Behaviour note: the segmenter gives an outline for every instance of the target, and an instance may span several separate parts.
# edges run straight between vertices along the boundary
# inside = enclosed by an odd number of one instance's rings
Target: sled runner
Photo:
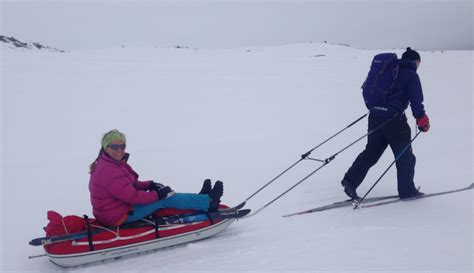
[[[169,209],[161,210],[152,217],[117,227],[106,227],[99,224],[93,219],[82,218],[77,216],[69,216],[63,217],[55,212],[48,212],[49,225],[45,228],[47,237],[33,239],[29,245],[42,245],[50,261],[56,265],[63,267],[72,267],[88,265],[100,262],[108,261],[158,250],[164,248],[174,246],[208,238],[222,232],[237,219],[248,214],[251,210],[243,209],[222,207],[222,211],[207,213]]]

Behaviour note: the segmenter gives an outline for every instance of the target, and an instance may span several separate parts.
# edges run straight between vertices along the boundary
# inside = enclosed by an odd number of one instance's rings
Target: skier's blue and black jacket
[[[391,117],[398,113],[403,113],[410,103],[413,116],[417,119],[423,116],[425,113],[423,102],[423,95],[421,83],[418,75],[416,71],[416,63],[413,61],[401,59],[403,60],[399,60],[399,75],[393,88],[387,96],[386,99],[385,109],[377,108],[370,111],[372,115],[382,117]]]

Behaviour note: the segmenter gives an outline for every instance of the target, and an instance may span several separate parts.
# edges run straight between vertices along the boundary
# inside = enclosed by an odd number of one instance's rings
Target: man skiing
[[[423,102],[423,94],[420,80],[416,71],[420,65],[421,59],[419,53],[408,47],[402,56],[402,60],[396,60],[398,65],[396,68],[397,75],[380,105],[369,105],[366,98],[366,104],[370,111],[368,121],[368,130],[370,131],[378,127],[373,133],[369,134],[367,144],[364,151],[360,153],[346,173],[341,183],[344,188],[345,193],[352,199],[356,200],[360,198],[357,194],[356,189],[362,182],[371,167],[376,164],[388,145],[389,145],[396,158],[401,155],[396,161],[398,186],[398,192],[401,199],[411,198],[423,194],[416,189],[414,182],[414,172],[416,159],[412,151],[411,144],[411,131],[404,112],[410,103],[412,112],[418,127],[422,132],[427,132],[430,127],[429,119],[425,112]],[[407,146],[409,148],[402,154],[402,152]]]

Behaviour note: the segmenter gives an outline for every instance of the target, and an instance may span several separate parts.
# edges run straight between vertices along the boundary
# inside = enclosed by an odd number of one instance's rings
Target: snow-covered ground
[[[42,248],[28,246],[28,240],[43,235],[42,228],[47,222],[46,211],[52,209],[64,214],[91,214],[88,187],[88,165],[97,155],[102,134],[115,127],[126,133],[131,164],[143,179],[153,179],[169,185],[179,192],[197,192],[205,178],[220,179],[225,183],[224,204],[237,204],[295,161],[304,153],[366,112],[359,88],[368,70],[372,56],[382,50],[363,50],[337,45],[308,43],[282,46],[254,47],[219,50],[165,47],[149,48],[122,48],[59,53],[1,48],[2,177],[1,182],[1,272],[56,272],[61,270],[43,258],[29,260],[27,256],[42,254]],[[287,218],[281,215],[345,199],[339,183],[345,171],[365,145],[364,140],[343,153],[316,174],[257,215],[237,222],[224,232],[210,239],[150,254],[71,271],[84,272],[144,272],[231,271],[282,272],[293,271],[372,272],[473,272],[473,191],[355,211],[348,208]],[[416,183],[426,193],[466,186],[473,182],[473,51],[421,52],[422,62],[419,72],[425,93],[425,105],[432,124],[431,130],[417,138],[413,146],[417,158]],[[320,165],[317,161],[304,161],[249,202],[247,207],[257,210]],[[312,158],[324,159],[367,132],[365,119],[332,141],[313,152]],[[394,158],[388,149],[380,161],[372,170],[358,192],[364,194]],[[396,194],[396,176],[393,168],[369,196]],[[407,113],[414,130],[414,122],[408,109]]]

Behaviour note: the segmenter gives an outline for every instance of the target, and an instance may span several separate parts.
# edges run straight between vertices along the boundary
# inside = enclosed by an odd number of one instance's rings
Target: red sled
[[[42,245],[50,261],[54,264],[61,267],[75,267],[113,260],[154,251],[164,248],[201,240],[215,235],[223,231],[238,218],[247,214],[251,210],[234,210],[222,205],[223,211],[229,210],[229,214],[235,214],[235,217],[223,218],[214,218],[205,213],[195,213],[188,211],[169,209],[160,210],[155,213],[155,217],[148,219],[143,219],[137,222],[116,227],[106,227],[101,225],[94,219],[72,215],[63,217],[58,212],[48,211],[49,225],[45,227],[46,237],[32,240],[29,245]]]

